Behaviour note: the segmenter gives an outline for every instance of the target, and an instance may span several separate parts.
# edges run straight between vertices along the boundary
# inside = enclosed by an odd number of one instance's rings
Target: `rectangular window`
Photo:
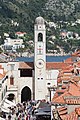
[[[20,72],[20,77],[32,77],[32,69],[21,69]]]
[[[14,85],[14,77],[10,77],[10,85]]]

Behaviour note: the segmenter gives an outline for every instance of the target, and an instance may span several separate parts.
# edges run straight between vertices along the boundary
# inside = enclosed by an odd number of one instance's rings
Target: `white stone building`
[[[2,47],[4,50],[11,51],[16,51],[16,49],[23,48],[24,48],[23,41],[24,40],[19,38],[17,39],[6,38],[4,41],[4,45],[2,45]]]
[[[34,28],[34,45],[35,43],[34,52],[34,62],[21,62],[15,61],[4,63],[0,63],[4,68],[5,71],[7,71],[8,78],[7,85],[7,96],[9,100],[14,100],[15,102],[16,103],[31,100],[38,100],[47,99],[45,100],[49,101],[51,100],[56,88],[57,84],[57,79],[59,72],[59,68],[55,67],[54,68],[55,63],[46,63],[46,31],[44,19],[42,17],[38,17],[37,19],[36,17]],[[54,92],[53,90],[54,88]]]
[[[0,106],[2,104],[3,100],[4,100],[6,95],[7,95],[7,91],[8,81],[8,76],[6,72],[2,66],[1,64],[0,67]]]

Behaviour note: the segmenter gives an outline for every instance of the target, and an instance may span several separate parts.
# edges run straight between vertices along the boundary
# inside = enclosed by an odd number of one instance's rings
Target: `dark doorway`
[[[14,94],[9,94],[7,99],[11,101],[13,101],[15,96]]]
[[[31,92],[30,88],[26,86],[26,87],[23,88],[21,94],[21,102],[26,101],[32,100],[31,99]]]

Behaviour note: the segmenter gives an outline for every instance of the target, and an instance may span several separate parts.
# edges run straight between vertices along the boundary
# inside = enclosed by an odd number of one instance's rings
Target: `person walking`
[[[26,117],[26,120],[28,120],[28,114]]]
[[[28,120],[30,120],[30,114],[28,114]]]

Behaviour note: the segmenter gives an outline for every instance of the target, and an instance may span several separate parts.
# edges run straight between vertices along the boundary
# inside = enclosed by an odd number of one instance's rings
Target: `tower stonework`
[[[42,17],[37,17],[35,21],[34,30],[34,46],[35,44],[34,49],[34,68],[35,74],[34,72],[35,87],[35,100],[38,100],[45,99],[46,95],[46,32],[44,20]]]

